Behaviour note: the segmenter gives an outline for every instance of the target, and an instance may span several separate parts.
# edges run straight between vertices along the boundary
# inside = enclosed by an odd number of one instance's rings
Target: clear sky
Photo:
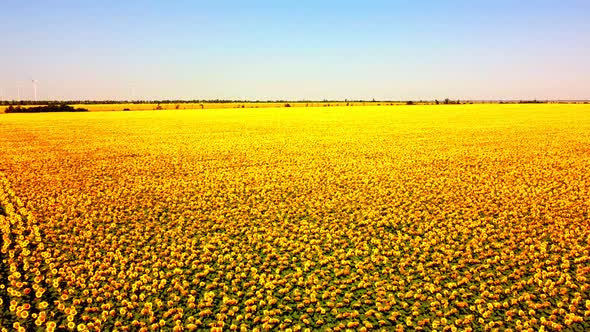
[[[193,99],[387,99],[396,100],[445,98],[476,99],[590,99],[590,0],[477,0],[337,1],[305,0],[244,1],[54,0],[3,0],[0,4],[0,97],[12,99],[17,97],[17,86],[23,99],[32,99],[32,79],[38,80],[38,99],[166,99],[170,98]]]

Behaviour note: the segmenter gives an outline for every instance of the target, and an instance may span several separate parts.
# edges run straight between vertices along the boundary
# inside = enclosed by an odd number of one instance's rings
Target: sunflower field
[[[0,115],[0,331],[560,331],[590,331],[590,105],[421,105],[405,106],[154,111]]]

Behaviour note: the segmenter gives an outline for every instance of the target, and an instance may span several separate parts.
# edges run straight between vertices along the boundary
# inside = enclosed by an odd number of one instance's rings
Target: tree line
[[[34,113],[57,112],[85,112],[89,109],[81,108],[75,108],[69,105],[65,104],[61,104],[59,105],[51,105],[31,107],[26,107],[16,106],[10,105],[7,109],[6,107],[5,113]]]

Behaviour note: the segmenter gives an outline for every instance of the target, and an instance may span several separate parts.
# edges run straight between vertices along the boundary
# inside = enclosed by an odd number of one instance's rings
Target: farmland
[[[328,107],[359,106],[382,106],[404,105],[406,102],[382,101],[307,101],[285,102],[270,101],[266,102],[248,102],[205,101],[201,102],[163,102],[159,103],[155,102],[150,103],[144,102],[136,102],[132,103],[128,102],[78,104],[74,102],[73,107],[78,108],[84,108],[94,112],[119,111],[140,111],[163,110],[192,110],[215,109],[254,108],[271,108],[292,107],[296,108],[303,107]],[[8,106],[0,105],[0,113],[4,113]],[[27,108],[32,107],[32,105],[23,105],[22,108]],[[432,102],[420,102],[423,104]]]
[[[385,331],[408,330],[469,331],[478,330],[553,331],[590,330],[590,105],[419,105],[415,106],[320,107],[39,114],[0,114],[0,225],[2,232],[0,272],[0,325],[7,330],[148,331],[156,330],[241,331]]]

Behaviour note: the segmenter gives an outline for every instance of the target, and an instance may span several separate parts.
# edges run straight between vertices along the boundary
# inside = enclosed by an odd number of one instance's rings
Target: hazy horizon
[[[0,28],[3,32],[3,49],[0,55],[0,98],[5,100],[33,98],[33,79],[37,80],[37,100],[220,99],[263,100],[372,100],[432,100],[436,99],[505,100],[533,99],[544,100],[586,100],[590,98],[590,40],[589,3],[582,1],[528,1],[524,3],[509,1],[391,1],[322,1],[248,2],[228,1],[208,2],[104,1],[100,3],[72,1],[6,2],[0,15]]]

